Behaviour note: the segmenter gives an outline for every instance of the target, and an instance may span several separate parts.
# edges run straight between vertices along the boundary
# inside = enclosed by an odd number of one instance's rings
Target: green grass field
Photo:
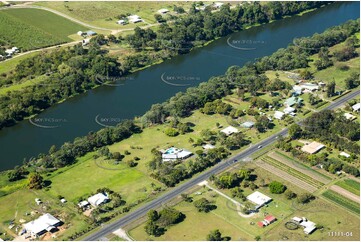
[[[352,179],[347,179],[340,181],[335,184],[357,195],[360,195],[360,183]]]
[[[329,190],[322,194],[322,196],[331,201],[345,208],[350,211],[359,215],[360,215],[360,205],[357,203],[333,191]]]
[[[182,6],[186,9],[188,9],[191,3],[185,2],[142,1],[136,2],[112,2],[93,2],[90,4],[86,4],[79,2],[38,2],[34,4],[53,9],[60,12],[80,20],[86,23],[99,27],[115,29],[130,28],[141,25],[145,23],[133,24],[129,24],[124,26],[116,24],[117,16],[121,14],[137,14],[147,23],[155,23],[154,14],[156,14],[159,9],[164,8],[168,8],[169,10],[173,10],[173,5]]]
[[[68,36],[74,34],[78,31],[87,29],[85,27],[70,21],[53,13],[38,9],[9,9],[0,11],[0,38],[6,41],[9,45],[16,46],[23,51],[55,45],[61,43],[72,41]]]
[[[39,54],[40,53],[32,52],[34,53],[29,53],[25,55],[21,56],[11,59],[8,60],[4,62],[1,62],[0,69],[0,74],[6,73],[11,71],[15,69],[15,68],[21,61],[25,59],[30,58]]]

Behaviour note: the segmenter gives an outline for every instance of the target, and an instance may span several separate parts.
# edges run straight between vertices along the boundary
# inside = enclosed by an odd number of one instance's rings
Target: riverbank
[[[135,68],[129,72],[131,73],[135,73],[137,72],[158,64],[162,63],[165,60],[161,58],[156,59],[152,60],[153,62],[150,63],[143,67],[137,68]],[[189,53],[195,50],[200,48],[205,47],[212,43],[216,40],[220,38],[221,37],[218,37],[213,40],[208,41],[203,44],[198,46],[194,46],[193,48],[189,50]],[[69,99],[82,93],[78,93],[74,95],[71,95],[67,98],[56,102],[56,104],[60,104]],[[24,117],[22,118],[25,119],[29,119],[34,117],[37,116],[44,111],[44,109],[40,109],[38,113],[30,116]],[[5,127],[3,128],[7,128],[9,127],[17,124],[22,121],[14,120],[14,122],[9,122],[9,124]],[[248,26],[245,28],[243,29],[250,29],[250,28],[259,26],[258,24],[254,24],[250,26]],[[102,85],[97,85],[92,88],[89,90],[97,88],[98,87]],[[169,59],[173,58],[178,55],[174,55]],[[142,51],[139,53],[143,53]],[[88,92],[88,90],[84,92]],[[153,52],[156,53],[158,52]]]

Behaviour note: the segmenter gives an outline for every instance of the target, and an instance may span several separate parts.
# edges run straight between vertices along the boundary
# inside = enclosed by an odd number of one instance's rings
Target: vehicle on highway
[[[262,145],[260,145],[259,144],[258,149],[262,148]]]

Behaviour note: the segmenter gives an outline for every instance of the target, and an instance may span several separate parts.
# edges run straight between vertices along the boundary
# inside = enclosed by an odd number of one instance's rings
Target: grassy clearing
[[[69,42],[71,39],[67,36],[74,34],[80,30],[86,30],[85,27],[50,12],[38,9],[9,9],[0,11],[0,38],[11,45],[19,47],[22,51],[55,45],[61,43]]]
[[[333,191],[329,190],[322,194],[322,196],[331,201],[345,208],[350,211],[359,215],[360,215],[360,211],[359,204],[351,200],[346,198],[339,194]]]
[[[21,56],[11,59],[8,60],[4,62],[1,62],[0,67],[0,74],[7,73],[14,70],[17,65],[23,60],[29,58],[30,58],[39,54],[39,53],[34,52],[32,53],[31,53]]]
[[[266,211],[276,216],[285,216],[292,212],[283,203],[279,202],[271,204],[260,213],[251,218],[244,218],[239,215],[235,206],[227,199],[206,188],[200,188],[201,195],[190,194],[193,198],[193,200],[197,200],[203,197],[213,202],[218,207],[215,209],[208,213],[201,213],[197,211],[192,203],[181,202],[174,207],[186,215],[186,219],[178,225],[173,226],[166,231],[165,234],[159,237],[149,237],[144,230],[144,224],[142,224],[133,229],[129,232],[132,237],[137,240],[145,240],[149,239],[170,241],[175,240],[205,240],[207,235],[211,230],[218,229],[222,232],[223,236],[230,236],[232,240],[254,240],[254,237],[272,229],[277,223],[271,225],[266,228],[259,228],[255,223],[263,219],[264,215],[262,214]]]
[[[46,76],[39,76],[31,80],[27,80],[23,82],[15,84],[9,86],[1,87],[0,90],[0,95],[6,95],[7,93],[8,92],[13,91],[17,91],[29,86],[35,85],[46,80]]]
[[[352,179],[344,179],[346,180],[339,181],[335,184],[357,195],[360,195],[360,183]]]
[[[348,213],[341,208],[323,199],[316,199],[310,203],[299,207],[299,209],[295,209],[294,213],[293,213],[275,226],[273,229],[261,236],[261,240],[274,241],[286,240],[291,241],[336,241],[349,240],[358,241],[360,237],[360,229],[359,231],[360,222],[358,217]],[[311,221],[315,222],[316,224],[325,227],[322,230],[318,229],[308,236],[304,233],[302,228],[295,230],[290,230],[286,229],[284,224],[294,216],[301,217],[305,217]],[[352,233],[352,236],[331,236],[330,233],[334,231],[347,231]]]
[[[173,10],[173,5],[182,6],[187,10],[192,3],[186,2],[165,2],[161,1],[157,2],[150,1],[144,2],[93,2],[90,4],[86,4],[79,2],[37,2],[36,5],[38,5],[53,9],[89,24],[99,27],[116,29],[129,28],[146,24],[129,24],[124,26],[116,24],[117,16],[121,14],[137,14],[148,23],[155,23],[154,14],[156,14],[159,9],[164,8],[168,8],[169,10]]]
[[[128,203],[134,202],[139,199],[143,199],[150,195],[152,190],[150,186],[151,183],[159,184],[158,182],[151,180],[148,176],[137,169],[137,167],[133,168],[129,168],[127,165],[122,163],[114,167],[107,164],[107,162],[99,158],[95,161],[92,157],[93,153],[90,153],[83,157],[82,157],[80,161],[71,168],[66,168],[57,171],[48,178],[52,183],[48,192],[54,196],[61,195],[67,198],[68,201],[76,202],[78,198],[88,195],[93,192],[98,188],[107,187],[121,194]],[[72,181],[72,186],[64,186],[64,181]]]
[[[58,238],[71,234],[75,231],[84,229],[88,226],[83,215],[78,214],[75,205],[72,203],[61,204],[58,199],[51,196],[45,191],[34,191],[26,189],[21,189],[21,190],[1,198],[0,215],[1,221],[0,226],[0,230],[5,231],[10,235],[16,236],[15,226],[12,230],[8,229],[9,222],[13,220],[15,224],[19,224],[19,220],[23,219],[27,222],[36,218],[44,212],[48,212],[59,218],[65,223],[65,227],[71,224],[69,228],[64,231],[57,233]],[[35,198],[40,198],[43,202],[46,208],[36,205]],[[33,215],[29,214],[33,211]]]

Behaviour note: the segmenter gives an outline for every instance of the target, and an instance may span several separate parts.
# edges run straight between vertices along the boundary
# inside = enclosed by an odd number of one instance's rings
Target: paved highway
[[[270,145],[276,141],[278,136],[284,136],[288,134],[288,129],[286,128],[281,131],[267,138],[234,156],[228,159],[221,162],[215,166],[205,171],[198,176],[174,188],[170,191],[155,199],[136,210],[121,218],[111,223],[106,225],[99,230],[88,236],[83,240],[90,241],[101,240],[102,238],[116,230],[140,218],[146,214],[150,209],[154,209],[166,203],[180,194],[185,192],[190,189],[190,188],[207,179],[212,175],[219,173],[226,169],[234,164],[234,159],[239,161]],[[356,90],[345,96],[338,99],[327,106],[324,110],[330,110],[336,108],[359,95],[360,90]],[[257,147],[261,146],[261,148]]]

